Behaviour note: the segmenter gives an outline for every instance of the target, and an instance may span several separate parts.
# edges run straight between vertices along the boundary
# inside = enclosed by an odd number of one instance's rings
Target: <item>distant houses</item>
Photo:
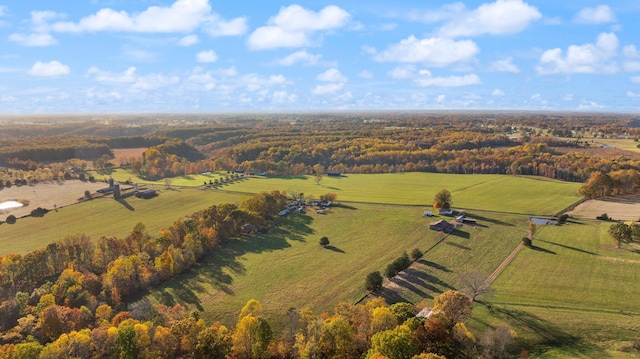
[[[453,214],[453,210],[450,208],[440,208],[439,211],[439,215],[451,215]]]

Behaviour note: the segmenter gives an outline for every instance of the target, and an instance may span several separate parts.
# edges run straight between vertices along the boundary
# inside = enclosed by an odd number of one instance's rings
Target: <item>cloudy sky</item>
[[[640,112],[640,3],[636,0],[599,1],[517,0],[474,1],[360,0],[337,2],[318,0],[287,2],[276,0],[233,1],[183,0],[126,0],[0,1],[0,114],[59,113],[186,112],[361,110],[500,109]]]

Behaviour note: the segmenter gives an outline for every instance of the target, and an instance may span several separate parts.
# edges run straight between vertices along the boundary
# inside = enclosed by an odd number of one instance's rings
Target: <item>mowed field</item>
[[[68,235],[85,234],[95,240],[102,236],[110,236],[125,237],[139,221],[144,223],[150,235],[156,235],[160,229],[167,228],[179,218],[218,203],[235,203],[249,196],[217,191],[204,191],[196,189],[166,189],[159,187],[159,195],[150,199],[142,199],[131,196],[117,202],[111,195],[71,205],[51,211],[43,217],[29,217],[18,219],[15,224],[0,224],[0,256],[12,253],[25,253],[45,246]]]
[[[274,188],[312,195],[317,197],[328,192],[335,192],[339,200],[369,203],[376,203],[431,206],[436,193],[442,189],[450,190],[453,201],[452,208],[527,214],[552,215],[564,209],[566,205],[579,200],[576,191],[580,184],[556,181],[540,178],[499,175],[457,175],[413,172],[409,173],[347,175],[343,177],[325,177],[317,185],[313,176],[267,178],[263,177],[253,178],[228,185],[230,190],[246,192],[254,192],[261,188]]]
[[[408,270],[392,280],[394,291],[386,290],[381,294],[390,301],[428,302],[443,291],[457,288],[460,274],[475,270],[490,274],[526,235],[529,214],[553,214],[579,200],[574,191],[580,185],[525,177],[480,175],[442,175],[419,173],[386,175],[350,175],[340,178],[324,177],[318,186],[312,177],[269,178],[248,178],[223,186],[221,190],[201,190],[201,178],[172,179],[172,190],[159,185],[160,195],[148,201],[131,197],[119,202],[109,198],[96,199],[51,212],[43,218],[25,218],[12,225],[0,224],[0,251],[24,253],[70,234],[85,233],[94,238],[104,235],[126,236],[137,222],[144,222],[152,235],[182,216],[220,202],[238,202],[252,193],[279,189],[313,196],[336,191],[340,205],[321,215],[311,212],[284,217],[267,234],[237,239],[188,272],[152,290],[144,299],[169,305],[179,303],[202,312],[201,316],[209,322],[217,320],[234,326],[238,312],[249,299],[259,299],[270,323],[276,331],[283,326],[288,308],[310,307],[317,313],[331,310],[339,301],[354,303],[365,295],[364,277],[373,270],[381,271],[399,255],[417,248],[428,252]],[[534,241],[535,248],[523,250],[493,284],[496,294],[475,307],[473,317],[466,321],[477,337],[500,323],[507,323],[517,331],[519,348],[527,349],[534,357],[554,358],[591,357],[627,358],[632,356],[619,351],[638,339],[640,316],[637,299],[640,294],[640,247],[629,245],[617,250],[606,232],[610,223],[587,220],[573,220],[567,225],[541,228]],[[463,226],[442,241],[443,234],[428,229],[429,222],[440,218],[423,218],[422,213],[430,204],[435,193],[444,187],[451,191],[455,208],[464,208],[468,216],[479,220],[476,226]],[[322,235],[330,238],[330,247],[324,248],[317,243]]]
[[[494,282],[495,295],[488,299],[487,306],[478,306],[473,326],[479,330],[502,321],[512,326],[519,334],[519,341],[535,343],[529,352],[547,358],[638,357],[639,352],[631,350],[629,354],[620,351],[639,339],[640,323],[640,244],[627,244],[618,250],[607,233],[610,223],[591,220],[569,222],[565,225],[544,227],[535,237],[532,249],[525,248]]]
[[[359,203],[332,208],[324,216],[314,213],[289,215],[283,219],[280,225],[264,235],[235,241],[194,270],[156,289],[150,296],[152,301],[170,305],[178,303],[203,311],[203,317],[212,321],[217,320],[229,325],[234,325],[240,308],[251,298],[260,301],[270,322],[278,328],[283,327],[287,309],[309,307],[317,313],[330,310],[339,302],[355,303],[365,295],[364,279],[367,274],[377,270],[383,272],[386,266],[399,256],[416,248],[428,252],[411,276],[406,273],[393,280],[397,285],[407,289],[407,293],[400,295],[388,291],[385,295],[390,302],[405,301],[415,302],[432,298],[449,289],[456,287],[459,275],[475,268],[490,273],[519,242],[527,225],[526,216],[504,216],[499,220],[483,217],[477,227],[464,226],[434,247],[446,235],[429,229],[429,222],[435,219],[424,218],[420,209],[409,206],[389,206]],[[330,247],[324,248],[318,244],[323,235],[330,239]]]

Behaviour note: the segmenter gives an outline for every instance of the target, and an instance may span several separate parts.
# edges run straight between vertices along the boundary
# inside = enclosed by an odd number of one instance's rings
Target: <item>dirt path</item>
[[[485,281],[482,286],[482,289],[485,289],[491,285],[491,284],[501,273],[511,262],[520,251],[524,248],[524,244],[520,243],[511,253],[510,255],[506,257],[503,261]]]

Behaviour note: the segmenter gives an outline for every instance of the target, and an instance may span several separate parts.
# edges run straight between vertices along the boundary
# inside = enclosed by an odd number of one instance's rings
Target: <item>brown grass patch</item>
[[[142,155],[147,148],[129,148],[125,149],[112,149],[115,159],[112,161],[116,167],[120,167],[121,163],[128,163],[130,158],[142,158]]]
[[[28,214],[35,208],[40,207],[52,210],[55,208],[60,208],[75,203],[84,196],[85,191],[90,191],[94,196],[98,189],[108,187],[108,185],[102,182],[93,183],[76,180],[70,180],[57,183],[41,183],[36,185],[14,186],[0,190],[0,203],[6,201],[20,199],[18,201],[29,204],[22,207],[4,210],[0,210],[0,220],[4,220],[8,215],[12,214],[18,217]]]
[[[568,212],[569,215],[575,218],[595,219],[599,215],[606,213],[611,219],[629,221],[634,220],[638,220],[640,212],[640,195],[628,195],[630,196],[607,197],[585,201],[577,206],[573,210]]]

